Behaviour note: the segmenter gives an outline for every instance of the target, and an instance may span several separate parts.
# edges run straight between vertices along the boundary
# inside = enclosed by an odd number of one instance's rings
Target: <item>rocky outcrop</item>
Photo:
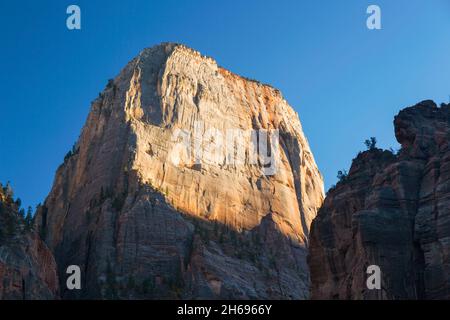
[[[35,232],[26,225],[23,218],[18,212],[18,206],[0,184],[0,300],[12,299],[16,300],[25,299],[53,299],[58,298],[58,281],[56,271],[56,264],[50,251]]]
[[[374,148],[359,154],[353,161],[349,174],[334,188],[329,191],[322,207],[312,224],[308,262],[311,271],[312,299],[450,299],[450,105],[443,104],[439,109],[433,101],[424,101],[414,106],[404,109],[394,119],[396,137],[402,148],[398,154]],[[366,270],[369,265],[378,265],[381,271],[381,289],[368,289],[365,282],[368,277]]]
[[[218,66],[214,60],[182,45],[164,44],[144,50],[129,63],[94,102],[78,142],[57,171],[53,187],[36,219],[41,235],[54,253],[58,264],[63,298],[295,298],[308,298],[309,277],[306,262],[306,248],[310,224],[323,200],[322,180],[296,114],[276,89],[234,74]],[[68,265],[80,265],[82,272],[82,290],[65,290],[65,270]],[[275,144],[270,143],[254,133],[267,132]],[[267,157],[261,157],[261,151],[266,149]]]

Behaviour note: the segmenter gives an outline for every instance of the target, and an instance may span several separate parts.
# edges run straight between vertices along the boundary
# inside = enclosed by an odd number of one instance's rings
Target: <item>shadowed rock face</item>
[[[323,184],[297,115],[276,89],[238,76],[218,66],[215,61],[181,45],[163,44],[143,51],[124,68],[93,103],[88,118],[73,152],[58,169],[52,189],[36,218],[41,235],[56,256],[60,277],[63,298],[308,298],[309,280],[306,259],[306,249],[309,226],[323,200]],[[217,133],[211,136],[208,145],[218,147],[218,162],[194,163],[180,153],[175,136],[181,132],[189,136],[198,129],[200,137],[208,136],[211,129],[224,133],[228,129],[279,130],[279,149],[275,174],[266,176],[259,166],[253,164],[247,151],[239,165],[224,161],[231,152],[220,144]],[[82,291],[64,290],[66,267],[73,264],[82,268]],[[236,145],[249,151],[253,145],[244,137]],[[199,140],[195,137],[188,142],[192,146]]]
[[[58,282],[56,270],[56,264],[51,252],[35,232],[26,229],[22,218],[17,211],[17,207],[0,187],[0,300],[15,299],[53,299],[58,298]]]
[[[311,271],[312,299],[450,299],[450,105],[443,105],[439,108],[431,101],[424,101],[414,106],[404,109],[394,119],[396,137],[402,147],[398,155],[378,149],[371,150],[361,153],[354,159],[347,178],[329,191],[322,207],[312,224],[308,263]],[[382,290],[368,290],[366,286],[366,270],[369,265],[379,265],[382,273]]]

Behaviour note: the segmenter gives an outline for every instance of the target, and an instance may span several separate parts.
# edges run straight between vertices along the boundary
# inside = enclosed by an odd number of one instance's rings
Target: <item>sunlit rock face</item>
[[[312,299],[450,299],[450,105],[442,105],[439,109],[433,101],[424,101],[414,106],[404,109],[394,119],[396,137],[402,148],[397,155],[378,149],[370,150],[359,154],[353,161],[348,177],[328,192],[324,204],[312,224],[308,262],[311,271]],[[381,272],[381,290],[368,290],[366,280],[369,276],[366,272],[368,265],[379,265]]]
[[[18,212],[18,206],[5,194],[0,185],[0,300],[18,300],[25,299],[29,300],[56,299],[59,297],[58,290],[58,281],[55,261],[50,251],[44,243],[34,231],[29,229],[24,225],[24,221]]]
[[[162,44],[143,51],[124,68],[93,103],[86,123],[72,153],[58,169],[52,190],[38,214],[37,223],[42,236],[55,254],[61,278],[62,295],[66,298],[255,298],[301,299],[309,296],[309,277],[306,262],[306,250],[310,224],[323,200],[323,183],[296,113],[276,89],[234,74],[218,66],[214,60],[182,45]],[[82,269],[82,291],[65,291],[65,268],[73,263]],[[259,133],[267,133],[267,141],[262,138]]]

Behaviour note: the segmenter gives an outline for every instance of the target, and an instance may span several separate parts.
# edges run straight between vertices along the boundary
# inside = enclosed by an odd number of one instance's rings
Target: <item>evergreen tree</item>
[[[27,213],[25,217],[25,222],[27,229],[32,229],[33,227],[33,212],[31,206],[29,206],[27,210]]]
[[[374,137],[370,137],[370,138],[365,140],[364,144],[366,145],[367,149],[368,150],[372,150],[376,149],[376,147],[377,139]]]

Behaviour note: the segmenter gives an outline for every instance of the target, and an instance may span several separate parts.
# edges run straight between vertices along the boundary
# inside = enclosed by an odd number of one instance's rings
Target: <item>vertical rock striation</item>
[[[163,44],[144,50],[123,69],[94,102],[78,142],[57,171],[53,187],[36,218],[40,233],[55,255],[60,275],[64,275],[66,266],[74,264],[82,268],[82,291],[64,290],[64,276],[60,278],[63,298],[296,298],[308,298],[309,280],[306,261],[306,250],[309,226],[323,200],[323,183],[297,115],[275,88],[236,75],[218,66],[214,60],[182,45]],[[251,161],[251,150],[256,147],[247,135],[239,135],[231,151],[223,145],[220,136],[231,130],[280,130],[276,172],[269,175]],[[214,158],[198,162],[192,160],[178,142],[187,137],[190,148],[199,143],[203,153]],[[227,161],[240,146],[246,151],[240,162]]]
[[[376,148],[359,154],[353,161],[348,176],[329,191],[322,207],[312,224],[308,262],[311,271],[312,299],[450,299],[450,105],[443,104],[439,109],[433,101],[424,101],[414,106],[404,109],[394,119],[396,137],[402,148],[397,155]],[[366,270],[369,265],[377,265],[381,268],[382,290],[368,290],[366,284]]]

